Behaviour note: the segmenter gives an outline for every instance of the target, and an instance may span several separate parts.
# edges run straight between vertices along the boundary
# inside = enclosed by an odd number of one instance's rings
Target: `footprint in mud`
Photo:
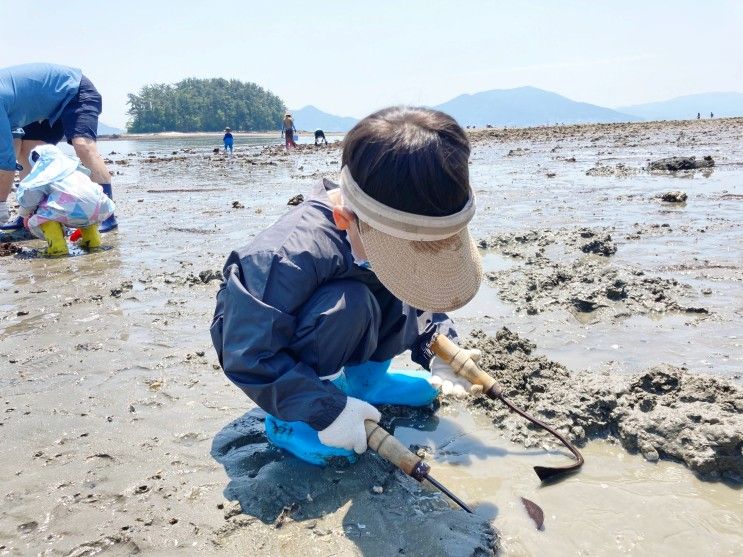
[[[367,452],[352,466],[338,464],[322,468],[309,465],[273,447],[264,435],[263,412],[253,410],[229,424],[214,437],[211,454],[222,465],[231,480],[225,490],[225,498],[239,501],[243,513],[257,518],[265,523],[286,529],[299,526],[297,536],[311,536],[307,526],[302,524],[317,519],[336,524],[364,555],[410,554],[451,556],[494,555],[498,544],[498,537],[488,518],[480,515],[469,515],[448,505],[439,494],[428,491],[373,453]],[[372,487],[383,486],[382,494]]]

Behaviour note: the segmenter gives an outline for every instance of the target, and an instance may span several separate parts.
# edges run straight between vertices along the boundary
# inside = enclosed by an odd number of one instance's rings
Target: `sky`
[[[497,1],[381,0],[370,2],[347,0],[256,2],[234,0],[229,2],[141,0],[35,0],[31,2],[0,1],[0,20],[6,23],[0,38],[0,68],[28,62],[53,62],[81,68],[104,96],[103,122],[121,128],[126,124],[127,96],[149,83],[174,83],[188,77],[223,77],[255,82],[281,97],[289,108],[296,109],[310,104],[335,115],[360,117],[390,104],[436,105],[461,94],[529,85],[556,92],[572,99],[611,107],[663,100],[691,93],[743,90],[743,2],[736,0]]]

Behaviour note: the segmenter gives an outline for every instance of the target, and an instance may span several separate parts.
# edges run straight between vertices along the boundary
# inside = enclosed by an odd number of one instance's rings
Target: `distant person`
[[[96,141],[97,137],[98,119],[102,109],[102,99],[92,82],[79,69],[48,63],[32,63],[0,69],[0,229],[7,230],[23,228],[23,220],[20,216],[10,221],[7,201],[13,182],[16,165],[16,146],[19,151],[18,156],[26,174],[27,157],[34,147],[45,144],[56,144],[65,136],[84,166],[91,171],[91,179],[100,185],[107,196],[112,199],[111,175],[98,151]],[[100,226],[100,232],[107,232],[119,226],[112,213]]]
[[[294,140],[294,133],[296,132],[296,128],[291,113],[287,112],[284,118],[282,128],[282,135],[285,139],[285,147],[287,150],[291,147],[296,147],[296,144]]]
[[[710,114],[710,118],[714,118],[714,115],[711,111]]]
[[[32,149],[28,161],[22,162],[33,170],[20,182],[16,195],[19,206],[19,213],[26,227],[37,237],[47,240],[47,255],[58,256],[69,254],[63,227],[79,228],[81,233],[80,248],[93,249],[100,247],[101,243],[99,224],[113,214],[115,207],[112,201],[97,184],[91,181],[87,174],[87,168],[82,171],[78,159],[65,155],[56,146],[42,144]]]
[[[229,150],[230,154],[234,153],[233,152],[234,140],[230,127],[225,127],[225,133],[223,139],[225,153]]]
[[[698,119],[700,119],[701,115],[698,111],[697,118]]]
[[[322,129],[316,129],[314,133],[315,143],[316,147],[319,143],[321,139],[322,140],[326,146],[328,143],[324,133]]]

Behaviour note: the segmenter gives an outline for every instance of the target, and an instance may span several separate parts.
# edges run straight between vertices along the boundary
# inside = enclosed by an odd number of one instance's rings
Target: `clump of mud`
[[[678,299],[691,288],[673,279],[648,276],[641,270],[628,267],[607,265],[603,262],[584,258],[570,263],[558,263],[538,254],[528,258],[523,265],[507,270],[486,273],[487,279],[498,288],[501,298],[515,304],[518,310],[531,315],[555,308],[567,309],[575,313],[586,314],[602,309],[610,310],[615,318],[627,317],[633,314],[659,313],[673,311],[705,314],[709,312],[705,308],[683,305]]]
[[[273,157],[278,156],[286,156],[290,153],[300,153],[329,152],[340,151],[343,145],[341,141],[336,141],[325,145],[315,145],[311,143],[300,143],[288,151],[286,149],[283,145],[272,145],[264,147],[260,153],[260,157],[269,156]]]
[[[292,206],[296,206],[300,204],[304,201],[304,197],[303,194],[297,194],[291,198],[287,201],[287,205]]]
[[[479,242],[479,247],[496,249],[505,255],[516,258],[524,258],[532,254],[543,254],[546,246],[559,243],[572,248],[576,248],[585,253],[591,253],[604,256],[609,256],[616,253],[617,247],[611,236],[612,229],[591,229],[583,227],[574,230],[558,229],[533,230],[523,233],[503,233],[492,236]]]
[[[312,466],[287,456],[267,441],[260,411],[247,414],[227,426],[214,438],[211,455],[223,465],[231,481],[225,491],[226,498],[239,501],[242,512],[304,540],[311,545],[317,537],[338,535],[352,540],[363,555],[399,555],[482,556],[496,554],[498,537],[488,520],[449,507],[438,493],[425,490],[418,482],[406,476],[375,454],[367,451],[351,468],[341,463],[323,468]],[[229,527],[223,534],[229,535]]]
[[[557,428],[578,444],[584,444],[589,438],[602,437],[616,438],[629,452],[640,452],[649,462],[664,458],[682,462],[703,479],[726,479],[743,482],[743,392],[737,387],[719,378],[695,374],[684,368],[662,365],[630,377],[619,377],[606,374],[574,373],[558,363],[534,354],[535,344],[504,327],[493,337],[481,331],[474,331],[466,346],[482,350],[479,366],[502,384],[505,395],[518,405]],[[511,414],[503,404],[479,396],[470,403],[473,407],[482,409],[515,441],[533,447],[548,440],[549,436],[518,416]]]
[[[640,173],[641,169],[634,168],[627,166],[622,163],[619,163],[613,166],[609,165],[605,165],[600,162],[586,172],[587,176],[605,176],[627,177],[636,175]]]
[[[189,273],[184,280],[184,283],[190,286],[198,284],[208,284],[213,281],[223,281],[223,276],[222,271],[218,269],[209,269],[199,272],[197,276],[193,273]]]
[[[629,266],[608,263],[608,258],[617,252],[617,246],[611,235],[612,229],[579,229],[535,230],[524,233],[496,235],[479,243],[480,247],[494,249],[524,263],[507,269],[486,273],[486,278],[498,289],[501,298],[516,305],[518,310],[532,315],[556,308],[566,309],[582,317],[600,310],[616,318],[623,318],[635,314],[662,313],[671,311],[700,314],[708,314],[707,308],[685,305],[679,299],[691,291],[691,287],[675,280],[645,275],[645,271]],[[555,261],[546,256],[546,248],[555,243],[583,253],[602,257],[583,257],[569,261]]]
[[[20,247],[15,244],[11,242],[4,242],[0,244],[0,257],[9,256],[13,255],[22,251]]]
[[[661,200],[665,202],[682,203],[686,201],[688,196],[685,192],[679,191],[671,191],[665,193],[661,195]]]

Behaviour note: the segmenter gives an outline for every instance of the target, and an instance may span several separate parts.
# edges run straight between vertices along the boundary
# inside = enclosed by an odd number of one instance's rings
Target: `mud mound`
[[[683,305],[678,299],[691,288],[672,279],[648,276],[641,270],[623,266],[607,266],[600,261],[583,259],[568,263],[556,263],[538,254],[527,259],[524,264],[511,269],[486,273],[487,279],[498,288],[501,298],[515,304],[518,311],[524,311],[528,314],[535,314],[557,307],[581,314],[591,313],[604,309],[618,319],[634,314],[660,313],[674,311],[705,314],[709,312],[704,308]]]
[[[590,437],[615,437],[629,452],[639,452],[650,461],[665,458],[682,462],[702,478],[743,481],[743,391],[719,378],[694,374],[685,369],[666,365],[652,367],[642,374],[629,377],[617,377],[606,374],[572,373],[561,364],[533,354],[534,344],[503,327],[494,338],[476,330],[467,345],[482,350],[481,367],[499,381],[510,399],[567,435],[576,443],[583,444]],[[483,410],[515,441],[534,446],[547,441],[549,436],[530,427],[526,421],[512,414],[501,403],[480,397],[470,404]]]
[[[588,176],[601,176],[608,177],[606,176],[626,177],[633,176],[640,173],[641,169],[629,167],[621,163],[619,163],[613,166],[609,165],[604,165],[600,162],[584,173]]]
[[[576,228],[578,229],[534,230],[523,233],[495,235],[479,243],[480,247],[494,249],[512,258],[523,260],[523,264],[503,270],[486,273],[487,279],[498,288],[501,298],[516,305],[518,311],[534,314],[559,307],[583,316],[602,310],[616,318],[622,318],[634,314],[660,313],[673,311],[702,314],[709,313],[706,308],[685,305],[678,300],[692,288],[673,279],[648,276],[642,270],[624,265],[607,264],[606,260],[617,252],[617,246],[611,235],[612,228]],[[602,257],[584,257],[568,262],[557,262],[546,256],[546,248],[552,245],[561,245],[571,250]],[[667,225],[657,225],[659,230],[670,230]]]
[[[497,535],[487,520],[449,507],[439,494],[424,490],[419,483],[403,474],[371,452],[366,452],[352,468],[340,464],[323,468],[308,465],[283,453],[269,444],[265,436],[260,412],[251,412],[227,426],[214,438],[211,455],[223,465],[231,480],[225,491],[226,498],[239,501],[243,513],[255,517],[272,528],[282,527],[282,536],[292,535],[292,548],[312,547],[317,541],[317,536],[331,536],[331,543],[348,545],[348,540],[352,541],[363,555],[399,555],[482,556],[495,554],[497,547]],[[328,551],[334,549],[344,555],[349,548],[330,545]],[[225,540],[216,539],[218,546]]]
[[[284,145],[273,145],[264,147],[260,152],[260,156],[286,156],[288,152],[294,153],[314,153],[320,151],[339,151],[342,147],[342,141],[335,141],[326,145],[314,145],[314,143],[299,143],[289,151],[287,151]]]
[[[558,229],[533,230],[521,233],[507,233],[497,234],[479,242],[479,247],[496,249],[505,255],[517,258],[523,258],[530,254],[543,254],[545,247],[555,244],[562,244],[570,248],[576,248],[585,253],[591,253],[608,257],[616,253],[617,247],[610,233],[614,230],[610,228],[596,229],[582,227],[573,230]]]

